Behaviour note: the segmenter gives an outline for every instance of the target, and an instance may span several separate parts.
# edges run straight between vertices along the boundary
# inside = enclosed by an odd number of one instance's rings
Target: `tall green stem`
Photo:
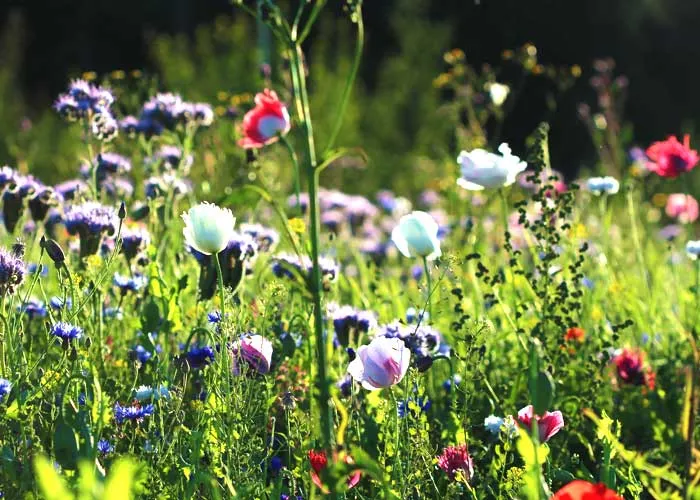
[[[423,259],[424,271],[426,276],[427,286],[427,294],[428,314],[431,321],[433,320],[432,301],[432,287],[430,271],[428,264],[427,256],[426,258],[424,255]]]
[[[297,42],[294,48],[292,70],[295,74],[298,85],[298,97],[301,114],[301,123],[306,133],[305,145],[306,149],[305,170],[308,184],[309,210],[310,217],[309,236],[311,251],[312,271],[309,284],[313,299],[313,317],[318,365],[318,375],[317,380],[319,405],[321,416],[322,444],[327,453],[331,452],[333,425],[333,417],[331,412],[329,382],[327,374],[326,345],[322,307],[322,293],[321,272],[319,263],[320,233],[320,216],[318,202],[318,176],[316,150],[306,85],[306,79],[303,68],[303,55],[301,47]]]
[[[221,307],[221,321],[223,322],[225,315],[225,292],[223,279],[223,275],[220,263],[219,255],[218,253],[214,255],[216,264],[217,275],[218,285],[220,295]]]

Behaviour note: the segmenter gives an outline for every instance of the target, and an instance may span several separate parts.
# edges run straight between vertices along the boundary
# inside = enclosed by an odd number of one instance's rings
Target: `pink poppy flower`
[[[697,220],[700,213],[700,209],[697,201],[693,196],[680,193],[670,194],[667,200],[665,211],[668,216],[672,218],[677,219],[680,223],[685,224],[691,223]]]
[[[291,125],[289,113],[284,103],[279,100],[277,95],[273,90],[265,89],[262,93],[258,93],[255,97],[255,107],[246,113],[243,120],[243,138],[238,141],[239,145],[246,149],[256,149],[276,142],[281,135],[285,135],[289,132]]]
[[[259,373],[264,374],[269,372],[273,350],[272,343],[267,339],[259,335],[245,337],[234,344],[232,350],[232,357],[233,371],[237,376],[241,370],[239,365],[241,361],[245,361],[250,367]]]
[[[561,411],[547,412],[540,416],[534,416],[537,422],[538,432],[538,438],[540,442],[546,442],[564,427],[564,420]],[[519,410],[517,418],[518,422],[528,431],[532,430],[533,406],[529,405]]]
[[[443,453],[438,458],[438,465],[448,476],[450,480],[455,480],[457,473],[461,471],[465,479],[469,480],[473,477],[474,473],[473,461],[468,452],[467,444],[457,446],[450,446],[443,449]]]
[[[647,156],[655,163],[649,166],[651,170],[655,172],[660,176],[673,178],[692,169],[698,163],[699,157],[697,151],[690,148],[690,138],[685,134],[683,143],[680,143],[675,136],[671,136],[666,140],[653,143],[646,151]]]
[[[370,390],[377,390],[394,385],[401,381],[407,372],[410,361],[410,351],[400,338],[375,337],[370,344],[358,349],[356,358],[349,365],[347,371],[356,381],[361,383],[364,388]]]

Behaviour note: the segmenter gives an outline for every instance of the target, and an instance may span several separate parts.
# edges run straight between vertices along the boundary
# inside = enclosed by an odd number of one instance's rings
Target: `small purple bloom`
[[[80,327],[67,322],[57,322],[51,326],[50,333],[56,337],[60,338],[65,342],[69,342],[75,340],[79,340],[83,335],[83,331]]]
[[[13,253],[0,247],[0,296],[2,296],[14,294],[17,288],[22,283],[27,272],[26,266],[21,258]]]
[[[114,406],[114,416],[117,424],[121,424],[127,420],[139,423],[143,421],[146,416],[151,416],[154,411],[154,404],[149,404],[142,406],[137,403],[131,406],[121,406],[117,401]]]

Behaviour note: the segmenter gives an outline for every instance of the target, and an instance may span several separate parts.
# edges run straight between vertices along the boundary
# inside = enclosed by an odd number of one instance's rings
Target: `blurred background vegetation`
[[[599,163],[606,138],[583,121],[579,104],[586,101],[595,112],[600,94],[589,85],[595,59],[610,57],[616,61],[615,74],[626,75],[624,92],[615,109],[625,146],[642,145],[670,134],[693,133],[700,110],[700,95],[697,91],[700,49],[700,3],[681,0],[584,0],[561,2],[548,0],[370,0],[365,3],[367,43],[359,77],[339,141],[341,146],[360,146],[368,157],[367,163],[346,161],[341,168],[330,169],[324,182],[346,190],[368,192],[388,186],[408,195],[450,172],[458,149],[498,139],[510,142],[516,152],[523,152],[526,138],[543,118],[551,122],[552,163],[569,176]],[[232,107],[244,112],[251,95],[266,83],[259,67],[264,60],[258,27],[225,0],[124,0],[117,3],[104,0],[36,0],[17,6],[2,4],[0,48],[0,162],[20,167],[51,183],[75,176],[81,153],[79,131],[60,122],[49,106],[68,80],[86,74],[113,87],[119,96],[118,113],[136,113],[143,101],[157,90],[175,90],[188,100],[206,100],[216,106],[222,122],[200,139],[209,143],[212,157],[198,159],[225,177],[245,175],[245,157],[235,146],[234,127],[227,115]],[[332,2],[307,47],[315,128],[323,145],[350,65],[354,46],[353,27],[342,13],[342,2]],[[470,87],[468,99],[477,100],[485,82],[498,80],[513,87],[513,98],[503,109],[478,121],[484,132],[481,140],[467,123],[464,90]],[[287,99],[285,61],[272,61],[271,85]]]

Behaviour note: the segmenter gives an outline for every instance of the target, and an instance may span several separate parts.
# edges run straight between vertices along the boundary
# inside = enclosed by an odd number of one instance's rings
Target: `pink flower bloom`
[[[670,194],[668,198],[665,209],[667,215],[672,218],[677,219],[680,223],[685,224],[691,223],[698,219],[700,212],[699,206],[697,201],[693,196],[680,193]]]
[[[547,412],[541,416],[534,416],[537,422],[538,432],[538,438],[540,442],[546,442],[564,427],[564,420],[561,411]],[[528,431],[532,430],[533,406],[529,405],[519,410],[517,418],[518,422]]]
[[[650,367],[645,367],[644,358],[644,354],[640,351],[635,351],[628,349],[623,349],[612,358],[612,362],[615,366],[618,378],[626,384],[642,386],[646,386],[650,390],[654,390],[655,384],[655,374]]]
[[[247,362],[253,369],[262,374],[268,373],[270,367],[273,350],[272,343],[267,339],[259,335],[248,336],[235,343],[232,349],[232,356],[233,372],[240,375],[240,367],[239,365],[241,360]]]
[[[467,444],[457,446],[450,446],[443,449],[443,453],[438,458],[438,465],[448,476],[450,480],[455,480],[457,473],[461,471],[466,480],[470,480],[474,474],[473,461],[468,452]]]
[[[244,137],[239,141],[239,145],[246,149],[262,148],[277,141],[280,135],[286,135],[291,127],[290,117],[287,108],[278,98],[277,94],[273,90],[265,89],[262,93],[258,93],[255,97],[255,107],[246,113],[243,120],[243,131]]]
[[[683,143],[680,143],[675,136],[671,136],[666,140],[653,143],[646,151],[647,156],[655,163],[649,169],[664,177],[674,178],[681,174],[690,170],[697,164],[700,158],[696,150],[690,149],[690,139],[688,135],[685,135]]]
[[[350,375],[366,389],[371,390],[377,390],[394,385],[401,381],[407,372],[410,361],[410,351],[400,338],[375,337],[370,344],[358,349],[356,358],[350,363],[347,370]]]

